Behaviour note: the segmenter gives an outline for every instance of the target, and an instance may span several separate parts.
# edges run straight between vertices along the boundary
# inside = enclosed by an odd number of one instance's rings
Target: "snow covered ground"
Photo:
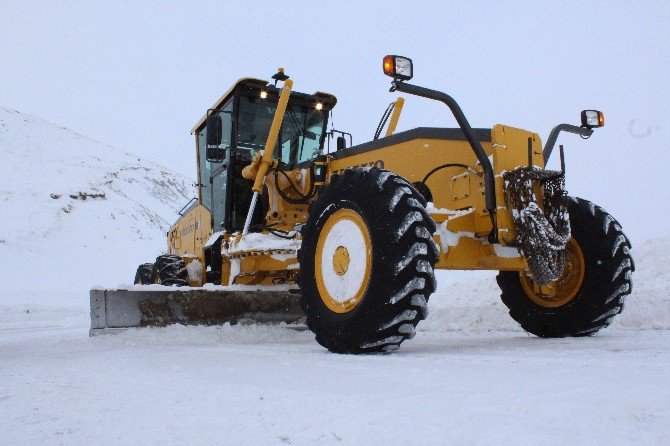
[[[0,108],[0,154],[8,167],[0,177],[0,263],[0,444],[347,444],[670,444],[670,237],[652,239],[632,247],[637,269],[633,276],[634,290],[614,324],[592,338],[545,340],[526,335],[510,318],[500,300],[493,273],[439,273],[439,290],[430,299],[430,316],[419,327],[419,333],[396,354],[355,357],[329,354],[314,341],[312,334],[281,327],[174,327],[128,331],[114,336],[88,337],[88,289],[95,285],[114,286],[132,281],[136,264],[156,257],[165,247],[165,231],[193,192],[189,180],[162,167],[37,118]]]
[[[356,356],[331,355],[313,342],[311,334],[278,327],[245,327],[199,328],[178,326],[162,329],[133,330],[119,335],[88,338],[85,328],[8,332],[0,333],[1,376],[0,393],[1,444],[295,444],[529,444],[641,444],[658,445],[670,442],[670,331],[609,330],[594,338],[543,340],[520,333],[465,333],[423,332],[394,355]]]

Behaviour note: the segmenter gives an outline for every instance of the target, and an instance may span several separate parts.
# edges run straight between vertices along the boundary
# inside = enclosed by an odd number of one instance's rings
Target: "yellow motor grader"
[[[554,128],[543,147],[539,134],[500,124],[487,128],[472,128],[456,101],[448,94],[408,83],[414,73],[411,59],[399,56],[384,57],[383,72],[392,78],[391,90],[442,102],[451,110],[459,128],[422,128],[395,132],[405,99],[399,98],[388,106],[372,141],[352,146],[351,134],[328,127],[328,120],[337,98],[327,93],[304,94],[292,91],[293,83],[281,68],[269,81],[244,77],[225,93],[194,126],[198,163],[198,196],[180,212],[181,217],[168,233],[168,253],[138,268],[134,286],[118,290],[92,290],[92,333],[117,328],[175,323],[212,324],[253,320],[294,322],[303,319],[320,344],[335,353],[359,353],[395,350],[414,335],[417,324],[427,316],[428,300],[436,288],[434,269],[497,270],[502,299],[512,316],[525,330],[541,337],[586,336],[606,327],[623,308],[625,297],[631,292],[632,248],[617,221],[600,207],[584,199],[567,196],[564,187],[565,159],[560,145],[561,172],[544,169],[562,131],[588,138],[605,120],[598,110],[583,110],[580,125],[560,124]]]

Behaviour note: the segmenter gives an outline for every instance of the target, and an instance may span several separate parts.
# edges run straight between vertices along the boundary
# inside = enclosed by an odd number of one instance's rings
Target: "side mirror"
[[[213,147],[206,147],[206,160],[211,163],[222,163],[226,158],[227,152],[227,148]]]
[[[207,117],[206,122],[206,138],[207,146],[217,146],[221,144],[222,138],[222,121],[221,117],[217,114],[212,114]],[[209,152],[207,157],[209,160]]]

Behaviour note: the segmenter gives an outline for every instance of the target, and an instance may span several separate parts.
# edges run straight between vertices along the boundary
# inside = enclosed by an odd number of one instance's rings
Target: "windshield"
[[[311,107],[295,107],[289,103],[283,122],[281,135],[280,139],[281,143],[281,160],[289,165],[290,161],[298,163],[314,158],[319,153],[321,137],[323,129],[323,117],[322,112]]]
[[[283,121],[274,155],[285,165],[292,167],[301,162],[314,158],[319,152],[323,132],[325,112],[308,105],[302,105],[293,101],[289,101]],[[237,148],[253,150],[263,150],[265,145],[276,108],[277,98],[269,96],[265,99],[242,96],[240,101],[239,118],[237,137]]]
[[[265,100],[243,96],[240,101],[237,137],[237,148],[256,150],[261,150],[264,148],[272,121],[276,108],[276,101],[273,101],[269,98]]]

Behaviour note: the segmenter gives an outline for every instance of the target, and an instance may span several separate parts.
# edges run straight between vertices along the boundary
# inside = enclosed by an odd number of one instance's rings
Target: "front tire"
[[[432,236],[436,226],[426,211],[424,198],[404,179],[390,172],[374,168],[369,170],[347,170],[341,175],[333,175],[330,183],[321,190],[319,198],[310,204],[308,220],[302,229],[302,246],[298,253],[300,265],[299,284],[302,292],[301,303],[308,327],[315,333],[317,342],[332,352],[341,353],[362,353],[397,350],[403,341],[414,337],[416,325],[427,316],[427,302],[436,285],[433,268],[439,257],[439,250]]]
[[[631,245],[617,221],[603,209],[586,200],[569,197],[569,210],[572,238],[568,244],[568,253],[564,275],[550,284],[556,293],[546,294],[523,272],[499,272],[497,280],[502,292],[501,297],[503,302],[509,309],[509,315],[527,331],[541,337],[590,336],[610,324],[614,317],[622,311],[625,299],[632,291],[631,275],[635,268],[630,252]]]

